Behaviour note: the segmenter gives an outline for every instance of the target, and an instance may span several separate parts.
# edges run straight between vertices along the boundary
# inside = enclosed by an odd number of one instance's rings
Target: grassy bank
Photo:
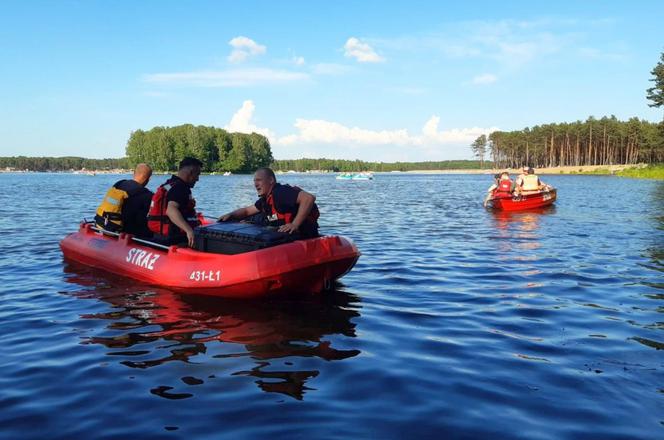
[[[570,174],[599,175],[614,175],[632,178],[657,179],[664,180],[664,164],[656,164],[652,165],[621,166],[619,167],[614,166],[608,167],[599,167],[592,169],[588,169],[570,172]]]
[[[645,167],[637,168],[629,168],[616,173],[617,175],[626,177],[635,178],[653,179],[664,180],[664,164],[658,164]]]

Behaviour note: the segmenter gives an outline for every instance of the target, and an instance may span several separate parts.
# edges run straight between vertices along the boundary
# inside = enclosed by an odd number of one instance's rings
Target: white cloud
[[[252,39],[243,36],[239,36],[230,40],[229,44],[233,49],[227,60],[232,63],[240,63],[246,60],[248,57],[263,54],[266,52],[266,46],[258,44]]]
[[[434,115],[427,120],[418,134],[411,134],[407,129],[375,130],[357,127],[349,127],[337,122],[322,120],[296,119],[294,126],[297,132],[280,137],[270,129],[258,127],[253,121],[255,106],[252,100],[246,100],[224,128],[230,132],[257,133],[265,135],[271,142],[274,156],[282,159],[308,157],[320,157],[369,160],[374,161],[415,161],[426,160],[471,159],[472,154],[469,146],[479,136],[499,129],[495,127],[487,128],[475,127],[439,131],[440,118]]]
[[[142,94],[145,96],[156,98],[160,98],[168,96],[166,93],[157,91],[147,91]]]
[[[251,133],[255,132],[263,135],[271,139],[276,138],[276,135],[270,130],[266,128],[261,128],[254,125],[252,121],[255,109],[254,103],[250,99],[243,102],[242,106],[233,116],[228,124],[223,128],[230,132]]]
[[[300,56],[294,56],[292,60],[295,65],[300,66],[304,65],[305,64],[305,60],[304,57]]]
[[[354,69],[349,66],[341,64],[327,63],[317,63],[312,68],[312,73],[319,75],[342,75],[349,72]]]
[[[350,37],[344,45],[345,53],[345,57],[354,58],[359,62],[363,62],[376,63],[386,61],[383,57],[379,56],[370,45],[362,42],[358,39],[354,37]]]
[[[455,159],[471,159],[469,144],[482,134],[488,134],[498,129],[496,127],[486,128],[476,127],[439,131],[440,117],[433,115],[423,126],[420,134],[411,134],[407,129],[385,130],[373,130],[356,127],[348,127],[340,123],[322,120],[297,119],[294,125],[298,133],[284,136],[272,141],[276,157],[291,158],[303,157],[303,151],[309,156],[384,161],[409,161]]]
[[[477,20],[449,24],[442,31],[400,36],[396,38],[378,39],[373,40],[382,47],[394,51],[423,54],[437,52],[448,58],[465,58],[478,59],[492,62],[497,67],[506,71],[518,69],[532,63],[550,59],[554,56],[587,56],[592,57],[603,51],[597,49],[598,46],[606,46],[606,42],[597,40],[593,29],[615,25],[612,20],[594,20],[587,21],[572,19],[540,19],[527,21],[511,20]],[[580,47],[587,48],[579,51]]]
[[[626,48],[621,45],[615,46],[611,51],[594,48],[582,47],[577,50],[578,55],[582,58],[593,60],[623,61],[629,59],[629,52]]]
[[[398,93],[406,95],[410,95],[415,96],[424,95],[429,92],[429,89],[421,87],[407,86],[402,87],[396,87],[389,89],[392,92]]]
[[[486,73],[484,74],[478,75],[473,78],[471,82],[472,84],[479,85],[485,85],[493,83],[497,81],[498,77],[492,74]]]
[[[294,126],[299,132],[278,139],[277,143],[287,145],[314,143],[341,144],[348,143],[359,145],[384,145],[391,144],[421,146],[436,143],[473,142],[477,136],[495,131],[495,126],[489,129],[476,127],[463,129],[453,129],[446,131],[438,131],[440,118],[434,115],[424,124],[420,135],[410,135],[407,129],[387,130],[370,130],[357,127],[348,127],[336,122],[321,120],[315,120],[297,119]]]
[[[145,75],[143,79],[149,83],[201,87],[238,87],[299,81],[308,79],[309,75],[305,73],[265,68],[256,68],[252,69],[235,69],[219,71],[208,71],[173,73],[161,73]]]
[[[339,123],[322,120],[313,120],[297,119],[294,125],[298,132],[298,134],[282,137],[277,142],[285,145],[315,143],[337,144],[347,143],[360,144],[388,144],[395,143],[404,144],[409,142],[409,136],[407,130],[400,130],[390,131],[386,130],[378,131],[367,130],[356,127],[347,127]]]
[[[456,128],[444,131],[439,131],[438,126],[439,126],[440,118],[434,115],[424,125],[422,131],[423,136],[419,138],[415,138],[417,144],[427,147],[437,144],[461,144],[467,146],[479,136],[483,134],[487,135],[499,129],[497,127],[483,128],[479,127],[465,128],[460,129]]]

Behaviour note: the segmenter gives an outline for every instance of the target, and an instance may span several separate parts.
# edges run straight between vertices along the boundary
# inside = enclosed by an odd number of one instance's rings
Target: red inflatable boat
[[[67,236],[59,243],[65,258],[113,273],[185,293],[212,295],[222,297],[253,298],[281,293],[306,292],[316,293],[330,287],[334,281],[350,271],[361,255],[351,240],[340,236],[326,236],[303,240],[299,240],[251,251],[229,255],[199,251],[189,248],[161,245],[136,238],[128,234],[115,234],[97,229],[93,224],[83,222],[78,231]]]
[[[510,211],[514,211],[527,210],[549,206],[556,200],[556,195],[557,193],[555,188],[551,188],[546,190],[524,193],[520,195],[500,196],[494,198],[490,198],[487,203],[487,206],[497,210]]]

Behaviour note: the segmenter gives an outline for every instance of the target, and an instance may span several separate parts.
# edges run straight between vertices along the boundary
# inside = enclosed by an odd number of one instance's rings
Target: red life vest
[[[169,179],[166,183],[162,184],[153,195],[148,214],[148,227],[153,233],[168,236],[170,231],[171,222],[166,213],[168,204],[167,197],[167,192],[179,182],[173,179]],[[195,200],[191,196],[188,203],[182,210],[183,216],[190,226],[195,227],[200,224],[195,209]],[[176,228],[179,229],[176,225],[172,225]]]
[[[500,180],[498,186],[495,191],[497,193],[507,193],[507,194],[511,193],[512,189],[512,181],[509,179],[502,179],[504,180]]]
[[[272,191],[266,198],[266,204],[270,211],[268,214],[268,223],[276,222],[281,223],[282,220],[284,224],[291,223],[295,219],[297,212],[281,212],[277,210],[274,200],[273,193]],[[320,214],[317,206],[315,202],[308,216],[305,218],[305,222],[309,222],[317,227],[317,220],[320,216]],[[301,192],[301,188],[294,186],[293,188]]]

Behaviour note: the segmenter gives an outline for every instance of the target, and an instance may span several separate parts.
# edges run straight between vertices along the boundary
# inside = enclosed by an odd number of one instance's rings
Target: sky
[[[318,157],[380,161],[410,161],[472,159],[471,141],[494,130],[516,130],[543,123],[566,122],[613,115],[623,120],[634,116],[654,122],[662,119],[662,110],[649,107],[645,96],[652,70],[664,49],[664,1],[457,2],[427,1],[166,1],[54,1],[6,0],[0,3],[0,155],[111,157],[122,157],[132,130],[189,123],[268,135],[275,159]]]

